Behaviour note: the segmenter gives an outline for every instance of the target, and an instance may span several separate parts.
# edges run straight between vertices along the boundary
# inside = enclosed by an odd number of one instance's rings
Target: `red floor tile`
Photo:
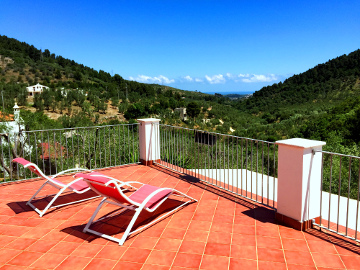
[[[287,270],[287,267],[285,263],[272,262],[266,261],[259,261],[258,264],[258,269],[261,270]]]
[[[201,262],[202,256],[198,254],[192,254],[182,253],[178,253],[175,258],[173,265],[174,266],[189,268],[199,268]]]
[[[320,267],[337,268],[344,268],[344,265],[339,255],[329,254],[316,253],[312,253],[313,258],[315,262],[316,266]]]
[[[283,248],[286,250],[298,251],[302,251],[304,252],[309,251],[309,248],[307,243],[305,240],[301,240],[286,238],[282,238],[282,240]]]
[[[39,240],[27,248],[28,251],[36,252],[40,252],[44,253],[48,251],[54,246],[59,243],[56,241],[51,241]]]
[[[33,263],[43,255],[42,253],[32,252],[26,251],[24,251],[18,255],[10,261],[9,260],[8,264],[20,266],[29,266]]]
[[[166,266],[171,266],[172,263],[176,254],[175,252],[171,252],[162,250],[153,250],[150,254],[146,261],[147,264],[159,265]]]
[[[184,241],[183,241],[180,247],[179,252],[185,253],[198,254],[203,254],[204,252],[205,247],[206,243],[204,242],[185,241]]]
[[[64,261],[67,257],[66,255],[65,255],[46,253],[35,262],[31,265],[31,267],[38,268],[43,269],[41,268],[54,269]]]
[[[208,255],[204,255],[200,266],[200,269],[209,270],[227,270],[229,266],[229,260],[231,260],[227,257],[214,256]]]
[[[127,261],[139,263],[144,263],[149,255],[151,251],[151,250],[146,249],[132,248],[128,248],[125,252],[121,258],[122,261]]]
[[[232,243],[233,245],[250,246],[255,246],[256,244],[256,242],[255,235],[241,234],[233,234],[232,239]]]
[[[230,245],[228,244],[211,243],[207,243],[205,249],[204,254],[218,256],[225,256],[229,257],[230,255]]]
[[[55,269],[60,270],[69,270],[67,269],[76,270],[80,270],[84,268],[88,265],[91,260],[91,258],[87,258],[74,256],[69,256]]]
[[[119,261],[115,266],[113,269],[114,270],[125,270],[123,269],[130,270],[140,270],[143,266],[143,264],[137,263],[127,262]]]
[[[163,238],[179,239],[183,239],[186,232],[186,230],[173,228],[166,228],[163,232],[161,236]]]
[[[245,246],[235,245],[231,245],[231,253],[230,255],[231,257],[239,259],[239,258],[246,259],[256,260],[257,258],[257,250],[255,246]]]
[[[279,237],[273,237],[257,236],[257,246],[260,247],[265,247],[271,249],[282,249],[282,244]]]
[[[178,251],[179,248],[182,242],[182,241],[178,239],[164,238],[160,238],[160,239],[157,243],[154,249],[161,250],[174,251]]]
[[[121,247],[117,245],[113,246],[111,245],[107,245],[109,246],[105,246],[99,251],[95,257],[97,258],[113,260],[119,260],[125,252],[127,249],[127,247]]]
[[[303,252],[286,250],[284,252],[285,254],[286,262],[290,264],[294,264],[310,266],[315,266],[314,263],[313,259],[310,252]]]
[[[49,250],[49,253],[59,254],[66,255],[70,255],[79,245],[78,243],[64,242],[60,242],[57,244]]]
[[[36,242],[36,239],[22,238],[17,238],[17,239],[13,241],[7,245],[6,244],[6,248],[22,250],[24,250],[31,245]]]
[[[192,230],[187,230],[185,236],[183,240],[187,241],[191,241],[206,242],[209,234],[210,233],[206,231]]]
[[[342,255],[340,256],[343,262],[347,269],[360,269],[360,256],[350,256]]]
[[[72,256],[87,257],[93,258],[94,257],[105,247],[101,245],[97,245],[86,243],[83,244],[78,246],[71,254]]]
[[[227,244],[231,244],[231,241],[232,237],[231,233],[221,232],[215,232],[211,231],[210,233],[207,241],[213,243]]]
[[[237,270],[241,269],[252,270],[257,270],[257,262],[256,260],[238,259],[232,258],[231,257],[230,262],[229,270]]]
[[[285,262],[284,257],[283,250],[277,249],[259,248],[258,249],[258,259],[262,261],[266,261],[279,262],[283,263]]]
[[[15,257],[19,255],[19,254],[23,252],[19,250],[7,249],[1,249],[0,252],[0,264],[4,264],[11,260]]]
[[[335,248],[333,244],[325,241],[318,241],[308,240],[307,242],[311,252],[324,253],[326,253],[337,254],[337,250]]]
[[[115,265],[117,262],[118,261],[111,260],[99,259],[95,258],[83,269],[85,270],[96,269],[103,270],[108,269],[112,269]]]
[[[131,243],[131,247],[135,248],[152,249],[154,248],[156,244],[159,240],[159,238],[153,237],[149,237],[140,235],[135,238],[135,240]]]

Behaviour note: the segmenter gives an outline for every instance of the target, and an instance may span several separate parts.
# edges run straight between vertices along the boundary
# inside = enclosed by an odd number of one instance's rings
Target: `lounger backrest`
[[[36,174],[41,177],[45,177],[45,176],[38,168],[34,163],[32,163],[25,159],[23,158],[19,157],[14,159],[13,160],[13,161],[18,163],[22,165],[30,170]]]
[[[79,173],[75,175],[77,176],[75,177],[82,177],[92,189],[93,190],[97,193],[105,197],[112,199],[121,203],[128,203],[127,197],[123,194],[121,190],[116,186],[115,181],[104,176],[98,175],[94,175]]]

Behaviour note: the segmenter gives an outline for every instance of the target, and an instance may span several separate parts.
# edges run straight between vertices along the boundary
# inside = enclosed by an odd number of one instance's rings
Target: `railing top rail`
[[[122,124],[112,125],[94,126],[81,127],[67,128],[53,129],[35,130],[25,131],[23,130],[19,132],[18,133],[26,132],[24,133],[35,132],[53,131],[74,130],[81,129],[89,129],[100,128],[109,127],[122,126],[126,126],[139,125],[139,123],[134,123],[130,124]],[[5,135],[10,133],[0,133],[0,135]]]
[[[159,124],[157,125],[168,127],[193,131],[206,132],[210,134],[217,135],[225,136],[230,137],[242,139],[249,140],[253,141],[266,143],[270,144],[274,144],[275,146],[275,142],[273,142],[262,140],[250,138],[237,136],[233,135],[217,133],[216,132],[206,131],[198,129],[193,129],[184,127],[174,126],[163,124]]]
[[[313,153],[316,154],[314,153],[319,152],[327,154],[335,155],[343,157],[348,157],[358,159],[360,159],[360,157],[358,156],[349,155],[343,154],[332,152],[316,150],[316,152],[314,149]]]

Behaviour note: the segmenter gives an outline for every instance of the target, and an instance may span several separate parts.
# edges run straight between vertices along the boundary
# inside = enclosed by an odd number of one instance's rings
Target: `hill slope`
[[[265,87],[260,90],[255,92],[252,97],[248,98],[245,102],[240,102],[238,108],[242,110],[249,110],[254,112],[265,111],[272,111],[280,107],[298,106],[310,102],[314,103],[319,102],[331,104],[343,100],[352,95],[359,95],[360,85],[359,87],[360,67],[360,49],[347,55],[343,55],[327,62],[319,65],[303,73],[291,77],[280,83]]]

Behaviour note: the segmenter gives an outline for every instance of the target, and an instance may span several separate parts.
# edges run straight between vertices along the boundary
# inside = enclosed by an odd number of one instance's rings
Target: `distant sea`
[[[247,95],[252,94],[256,91],[240,91],[242,92],[238,91],[240,92],[232,91],[228,91],[230,92],[205,92],[203,93],[215,95],[213,94],[217,93],[223,95],[234,94],[243,95]]]

